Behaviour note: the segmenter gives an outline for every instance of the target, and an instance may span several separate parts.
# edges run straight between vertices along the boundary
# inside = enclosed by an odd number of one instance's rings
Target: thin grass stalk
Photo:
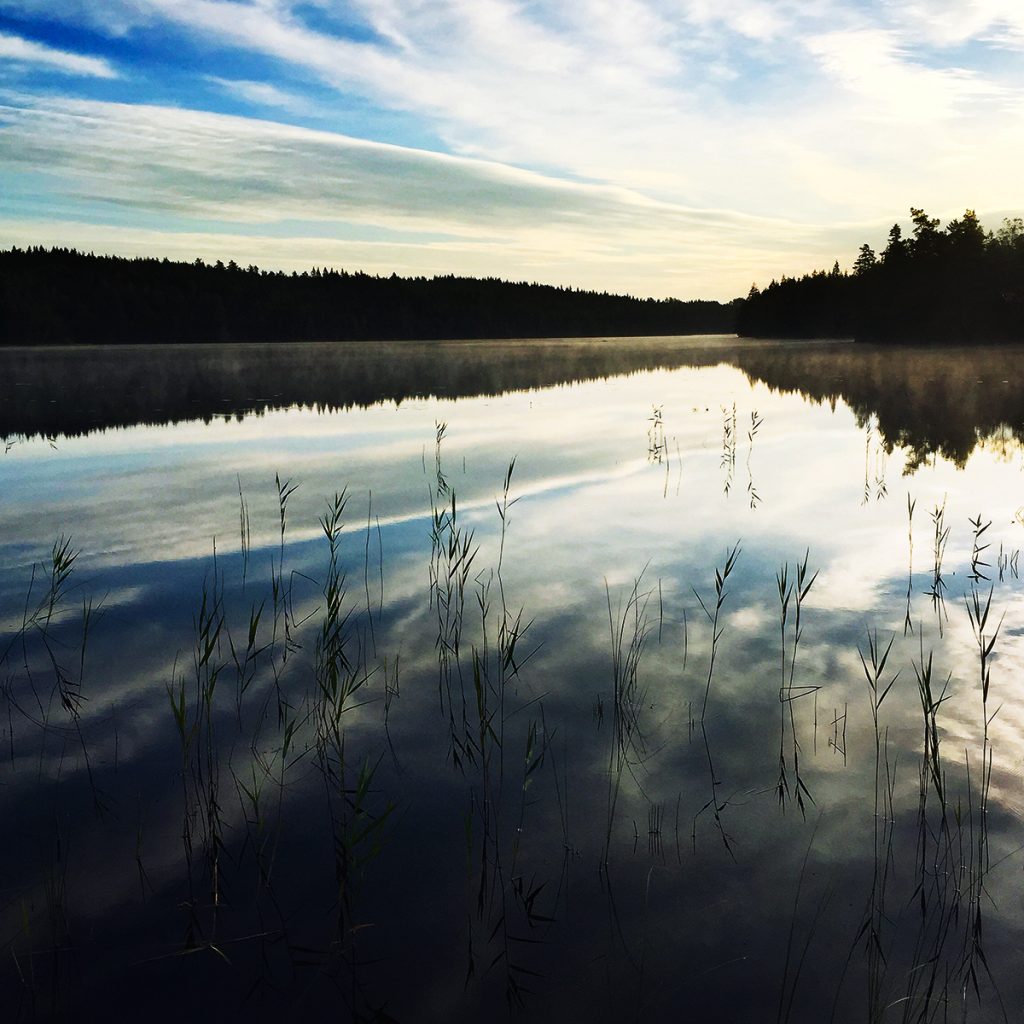
[[[715,602],[713,612],[709,610],[697,591],[691,587],[712,627],[712,637],[705,693],[700,717],[701,724],[705,720],[719,643],[723,632],[719,625],[721,611],[728,595],[727,582],[734,569],[741,550],[739,541],[727,552],[725,561],[721,570],[715,568]]]
[[[911,609],[913,573],[913,517],[916,506],[916,500],[912,500],[908,491],[907,498],[908,524],[908,581],[904,622],[904,637],[913,632],[913,626]]]
[[[900,674],[896,673],[886,685],[882,680],[895,637],[891,637],[884,649],[880,647],[876,633],[869,632],[867,637],[868,645],[868,658],[858,646],[858,652],[868,686],[874,737],[873,875],[868,912],[860,933],[865,939],[868,964],[868,1020],[873,1022],[882,1019],[882,969],[885,963],[882,936],[885,919],[885,896],[891,850],[892,832],[884,818],[885,796],[881,782],[884,749],[887,745],[887,734],[884,742],[879,722],[879,710]],[[886,754],[885,763],[888,772],[888,758]],[[889,806],[892,800],[890,788]]]

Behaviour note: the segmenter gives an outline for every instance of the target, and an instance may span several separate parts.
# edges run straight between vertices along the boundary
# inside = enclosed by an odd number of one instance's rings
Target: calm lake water
[[[1024,542],[1024,350],[880,350],[847,344],[741,342],[725,338],[0,351],[0,659],[0,801],[7,833],[0,849],[0,998],[5,1020],[106,1018],[287,1020],[1020,1021],[1024,932],[1024,603],[1018,558]]]

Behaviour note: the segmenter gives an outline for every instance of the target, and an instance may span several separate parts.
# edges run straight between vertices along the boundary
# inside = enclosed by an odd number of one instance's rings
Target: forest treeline
[[[1024,219],[1006,219],[996,232],[986,232],[971,209],[941,229],[939,220],[931,218],[921,209],[911,208],[912,234],[906,238],[898,224],[891,228],[885,248],[877,255],[870,245],[863,243],[850,273],[841,272],[837,262],[831,270],[772,282],[762,290],[753,287],[738,316],[737,329],[741,335],[756,337],[842,337],[874,342],[955,343],[1024,340]]]
[[[533,284],[451,276],[401,278],[316,268],[301,274],[265,271],[253,266],[174,262],[165,259],[98,256],[70,249],[33,247],[0,251],[0,345],[338,340],[431,339],[671,335],[734,332],[738,303],[646,299]]]

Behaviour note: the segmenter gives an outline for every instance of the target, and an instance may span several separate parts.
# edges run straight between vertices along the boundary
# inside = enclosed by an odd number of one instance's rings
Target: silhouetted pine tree
[[[912,342],[961,343],[1024,339],[1024,222],[1019,218],[1007,219],[997,233],[985,233],[972,209],[943,228],[920,208],[911,208],[912,236],[905,239],[899,226],[894,224],[879,258],[867,243],[861,246],[851,274],[841,274],[837,264],[829,274],[819,271],[798,279],[774,281],[762,291],[753,290],[739,315],[738,332],[749,336],[848,337],[879,342]]]

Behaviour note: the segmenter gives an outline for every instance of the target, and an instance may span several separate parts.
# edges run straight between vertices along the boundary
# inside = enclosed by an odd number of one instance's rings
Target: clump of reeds
[[[221,648],[226,626],[223,579],[214,552],[212,574],[203,579],[198,610],[193,615],[192,696],[190,701],[185,675],[178,673],[176,662],[171,681],[166,686],[180,749],[183,811],[182,837],[190,896],[187,905],[189,921],[186,943],[190,949],[204,945],[220,954],[215,942],[222,898],[222,857],[224,850],[224,816],[220,793],[221,779],[220,749],[215,701],[221,675],[226,666]],[[194,846],[197,836],[201,845],[206,872],[205,883],[208,888],[208,902],[200,902],[194,891]],[[210,906],[210,922],[204,928],[200,912],[203,905]]]
[[[239,525],[240,547],[242,562],[242,583],[244,588],[247,576],[249,560],[251,549],[251,523],[248,503],[245,498],[242,487],[240,476],[237,476],[239,500]]]
[[[715,568],[714,599],[713,609],[710,609],[695,588],[691,587],[712,628],[711,643],[705,693],[702,705],[700,721],[704,721],[706,715],[718,649],[723,630],[720,624],[721,612],[728,595],[728,580],[734,570],[741,551],[739,541],[727,551],[723,568]]]
[[[872,416],[865,429],[865,450],[864,481],[862,505],[867,505],[873,497],[875,501],[880,501],[887,497],[887,484],[885,479],[886,463],[884,439],[878,430],[876,419]],[[871,468],[872,442],[876,440],[874,454],[874,471],[872,475]]]
[[[895,766],[891,765],[888,756],[888,730],[882,731],[879,718],[880,709],[900,674],[898,670],[886,684],[883,677],[895,637],[890,638],[884,649],[879,645],[877,634],[868,632],[868,656],[858,647],[858,652],[868,686],[874,741],[873,874],[867,912],[860,933],[865,942],[868,965],[868,1020],[881,1020],[882,1006],[882,975],[886,960],[883,944],[883,932],[886,921],[886,891],[891,866],[894,817],[893,798],[895,783]]]
[[[746,463],[748,481],[747,488],[750,506],[752,510],[757,508],[761,500],[760,496],[754,484],[751,463],[754,440],[763,423],[763,419],[756,409],[751,411],[750,424],[747,433],[748,445]]]
[[[730,492],[735,474],[737,447],[737,412],[735,401],[730,409],[722,406],[723,423],[722,452],[720,462],[720,467],[724,472],[723,490],[727,497]]]
[[[1019,579],[1019,561],[1020,549],[1015,549],[1012,551],[1005,550],[1001,541],[999,555],[997,559],[997,564],[999,579],[1003,583],[1007,574],[1011,575],[1013,579]]]
[[[613,696],[611,704],[612,716],[612,731],[609,764],[609,783],[604,862],[608,859],[615,811],[624,770],[634,775],[646,752],[646,742],[639,715],[645,701],[645,693],[639,683],[639,666],[644,649],[653,627],[648,608],[653,591],[641,591],[643,573],[634,582],[625,603],[613,608],[610,588],[605,582],[611,643]]]
[[[916,500],[912,500],[908,491],[907,498],[908,524],[908,579],[904,623],[904,636],[913,632],[913,626],[911,610],[913,571],[913,517],[916,506]]]
[[[372,785],[382,757],[363,757],[356,771],[350,766],[346,748],[345,719],[362,703],[362,692],[375,672],[367,666],[367,644],[364,636],[352,625],[353,610],[348,599],[347,576],[341,561],[341,541],[348,498],[346,490],[335,494],[319,522],[328,545],[327,571],[323,586],[324,607],[314,653],[315,702],[312,713],[317,764],[323,778],[332,825],[340,934],[344,932],[345,917],[349,913],[352,887],[367,864],[377,856],[383,841],[385,825],[395,806],[391,802],[375,811],[371,804]]]
[[[846,750],[846,736],[848,716],[848,703],[844,703],[844,708],[841,715],[837,706],[834,710],[831,725],[832,732],[829,738],[829,747],[842,756],[845,764],[847,755]]]
[[[921,706],[924,725],[923,738],[923,756],[922,793],[928,792],[923,779],[928,779],[942,806],[946,806],[946,788],[940,753],[940,739],[938,727],[938,712],[941,706],[949,697],[948,689],[952,674],[947,676],[940,689],[936,690],[933,681],[933,654],[930,650],[925,659],[922,640],[921,661],[913,663]]]
[[[977,646],[982,708],[982,745],[979,811],[981,819],[978,843],[978,859],[979,869],[983,874],[988,868],[988,836],[987,821],[989,796],[992,774],[992,750],[989,738],[989,730],[991,723],[998,713],[999,707],[990,712],[991,667],[993,652],[1002,626],[1003,618],[988,633],[993,591],[991,587],[986,598],[982,599],[976,585],[972,585],[969,600],[965,600],[969,618]]]
[[[271,558],[273,617],[273,640],[275,648],[279,637],[283,640],[282,649],[282,664],[287,661],[288,655],[294,652],[295,646],[292,630],[294,617],[293,610],[291,577],[286,585],[284,569],[285,561],[285,544],[287,524],[287,508],[289,500],[299,486],[290,480],[281,481],[279,475],[275,474],[275,482],[277,491],[279,526],[279,552],[276,570]]]
[[[990,564],[982,559],[983,554],[989,547],[988,543],[982,544],[981,539],[992,524],[991,520],[984,522],[980,512],[975,519],[968,519],[972,529],[971,573],[968,578],[974,582],[978,582],[982,580],[988,581],[988,577],[982,570],[989,568]]]
[[[933,566],[931,587],[928,592],[937,616],[941,637],[946,616],[945,607],[945,599],[946,583],[944,578],[942,564],[950,530],[944,520],[946,500],[945,496],[941,505],[936,505],[930,514],[933,525]]]
[[[666,441],[662,406],[652,406],[652,413],[648,420],[648,461],[653,464],[662,464],[666,455]]]
[[[449,714],[451,748],[470,784],[469,807],[465,820],[468,883],[475,873],[475,919],[469,919],[466,985],[478,975],[478,961],[486,962],[482,974],[503,971],[505,995],[510,1007],[521,1008],[530,990],[528,982],[536,974],[521,955],[542,940],[522,936],[554,921],[538,906],[547,882],[525,879],[518,866],[522,839],[527,833],[527,813],[532,801],[529,796],[547,760],[553,733],[548,730],[541,697],[509,705],[516,693],[515,683],[534,652],[522,650],[531,622],[525,621],[523,609],[510,608],[503,574],[511,511],[518,500],[510,495],[516,459],[511,459],[504,477],[501,494],[495,502],[500,524],[496,566],[473,577],[480,628],[471,641],[449,646],[453,700],[462,699],[462,723]],[[448,580],[454,595],[469,583],[469,567],[477,548],[463,543],[450,562],[446,553],[453,550],[451,532],[461,535],[457,518],[444,521],[434,516],[435,601],[439,615],[450,603]],[[536,704],[540,717],[527,721],[520,771],[515,777],[515,790],[507,781],[508,719]],[[503,828],[507,803],[514,798],[519,805],[514,829]],[[464,692],[460,651],[469,646],[469,685]],[[455,619],[459,638],[469,628],[460,613]],[[556,775],[556,791],[566,827],[566,808]]]
[[[961,859],[958,853],[962,821],[958,810],[950,815],[948,788],[941,756],[938,712],[949,696],[950,675],[939,685],[934,678],[933,655],[931,651],[925,656],[922,637],[919,659],[913,662],[923,720],[922,753],[919,784],[917,880],[912,898],[919,908],[919,922],[913,952],[912,969],[907,972],[903,1020],[929,1020],[946,1001],[948,982],[947,947],[958,917],[961,899]],[[934,802],[938,808],[937,822],[930,808]]]
[[[724,629],[720,624],[722,609],[728,595],[728,581],[735,568],[741,549],[738,541],[727,553],[723,567],[715,570],[715,599],[712,611],[695,589],[691,587],[711,626],[711,641],[708,662],[708,669],[699,725],[707,762],[710,797],[693,817],[692,842],[696,846],[696,822],[704,812],[710,810],[716,827],[728,853],[733,856],[731,841],[723,823],[722,812],[728,802],[720,800],[718,792],[721,781],[715,769],[713,756],[705,724],[707,710],[719,646]]]
[[[430,489],[431,511],[431,554],[429,566],[430,604],[435,610],[437,634],[435,642],[438,658],[438,693],[441,709],[449,724],[450,756],[454,766],[462,771],[475,757],[474,729],[471,722],[471,700],[466,690],[460,653],[465,621],[465,604],[473,565],[478,553],[474,532],[463,527],[459,517],[456,493],[449,484],[443,468],[442,443],[446,435],[447,425],[439,421],[435,431],[435,484]]]
[[[789,576],[789,565],[785,563],[776,574],[777,589],[780,605],[780,625],[781,655],[779,700],[782,713],[779,754],[779,779],[776,786],[778,801],[783,808],[791,793],[786,761],[785,745],[787,709],[791,736],[791,750],[795,798],[802,815],[805,815],[805,797],[813,803],[813,799],[800,773],[800,747],[795,718],[795,703],[799,698],[816,693],[820,687],[813,685],[797,685],[795,673],[798,650],[803,634],[803,606],[819,573],[808,574],[809,550],[802,561],[794,564],[793,577]],[[787,627],[791,604],[793,609],[793,634],[787,665]]]

